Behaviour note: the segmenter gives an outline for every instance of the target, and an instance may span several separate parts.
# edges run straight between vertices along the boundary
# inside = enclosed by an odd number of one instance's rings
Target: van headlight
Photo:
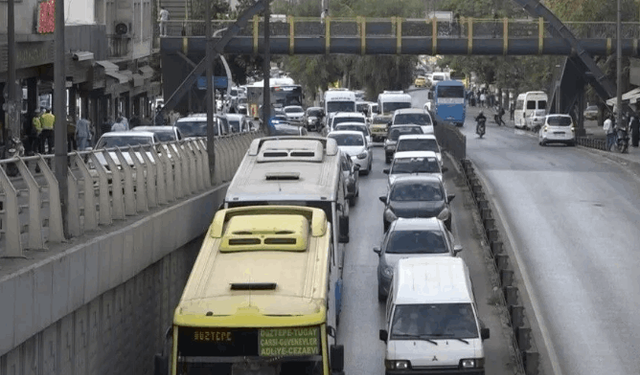
[[[449,209],[446,207],[437,215],[437,219],[442,220],[440,221],[445,221],[449,219],[451,214]]]
[[[548,128],[548,127],[546,124],[543,128],[543,132],[547,132]]]
[[[410,369],[410,362],[407,360],[385,360],[385,368],[388,370],[401,370]]]
[[[469,358],[467,359],[461,359],[460,362],[460,367],[464,369],[471,368],[483,368],[484,366],[484,358]]]
[[[570,128],[571,132],[575,132],[575,127],[573,126]]]
[[[367,156],[367,152],[365,151],[357,155],[357,158],[360,159],[365,159]]]

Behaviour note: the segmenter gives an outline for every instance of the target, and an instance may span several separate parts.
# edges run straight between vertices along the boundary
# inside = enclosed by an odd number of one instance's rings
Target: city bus
[[[464,84],[462,82],[448,80],[450,81],[441,81],[436,84],[433,91],[433,112],[438,122],[448,122],[458,126],[463,126],[465,120],[466,110],[466,101]]]
[[[296,206],[260,206],[220,210],[214,216],[174,314],[171,330],[170,356],[156,356],[157,370],[170,357],[168,363],[170,375],[344,375],[344,347],[336,343],[337,317],[335,291],[339,282],[335,250],[331,240],[331,226],[322,209]]]
[[[226,192],[223,208],[264,205],[298,205],[319,208],[323,210],[332,226],[333,244],[340,254],[339,260],[341,268],[345,247],[338,244],[349,242],[349,202],[347,195],[345,179],[341,167],[340,151],[335,140],[321,137],[299,136],[281,136],[253,139]]]
[[[297,105],[301,106],[303,102],[302,86],[296,83],[290,78],[270,78],[270,99],[271,103],[274,108],[282,108],[291,105]],[[247,85],[247,102],[249,110],[249,116],[255,119],[259,119],[261,115],[260,110],[263,103],[263,95],[264,81],[258,81],[251,85]]]

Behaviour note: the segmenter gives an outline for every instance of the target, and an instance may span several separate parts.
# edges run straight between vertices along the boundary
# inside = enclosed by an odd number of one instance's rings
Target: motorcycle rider
[[[476,133],[480,132],[479,131],[480,122],[483,121],[486,123],[486,118],[484,115],[483,111],[479,111],[481,112],[475,118],[476,124],[477,122],[476,129]]]

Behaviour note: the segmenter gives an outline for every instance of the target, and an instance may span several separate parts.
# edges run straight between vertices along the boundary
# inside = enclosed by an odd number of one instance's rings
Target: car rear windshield
[[[152,144],[152,138],[145,136],[123,136],[121,137],[102,137],[96,146],[97,150],[98,149],[119,147],[123,147],[141,145]]]
[[[393,141],[397,141],[400,135],[407,134],[423,134],[422,129],[418,126],[405,126],[401,127],[393,128],[390,131],[388,136],[389,140]]]
[[[440,173],[439,163],[436,158],[422,157],[414,157],[410,158],[398,158],[394,159],[393,164],[391,168],[390,174],[420,173]]]
[[[313,117],[319,117],[321,112],[321,110],[319,109],[311,109],[307,110],[307,115]]]
[[[403,139],[398,142],[397,151],[427,151],[440,152],[437,141],[434,139]]]
[[[157,131],[159,130],[154,131],[155,134],[161,142],[165,142],[174,141],[176,140],[176,135],[172,128],[171,130],[167,130]]]
[[[338,124],[346,122],[354,122],[365,123],[365,121],[364,117],[334,117],[333,122],[334,127]]]
[[[285,107],[284,110],[285,113],[296,113],[303,112],[303,111],[302,107],[296,106],[291,106],[289,107]]]
[[[444,195],[442,190],[439,186],[427,184],[420,182],[421,183],[399,184],[395,184],[391,192],[390,201],[444,201]]]
[[[179,121],[174,125],[179,128],[184,137],[207,137],[207,121]],[[214,126],[214,134],[217,135],[217,128],[218,127]]]
[[[332,134],[328,137],[335,139],[338,146],[363,146],[364,142],[362,136],[350,134]]]
[[[428,114],[412,113],[408,113],[406,114],[397,114],[394,120],[394,124],[407,124],[426,125],[430,125],[432,124],[430,116]]]
[[[336,126],[335,130],[355,131],[357,131],[363,133],[363,135],[367,136],[367,130],[366,126],[350,125],[338,125],[340,126]]]
[[[407,231],[396,231],[391,234],[388,243],[384,252],[391,254],[435,254],[448,253],[448,251],[443,233],[440,231],[411,230],[413,231],[405,230]]]
[[[568,126],[572,124],[572,120],[570,117],[558,116],[549,116],[547,120],[548,125],[553,126]]]

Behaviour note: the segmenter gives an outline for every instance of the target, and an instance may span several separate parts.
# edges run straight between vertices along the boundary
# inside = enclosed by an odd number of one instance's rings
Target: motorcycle
[[[486,120],[483,118],[478,120],[477,121],[476,134],[478,134],[481,139],[485,133],[485,124]]]
[[[616,131],[616,144],[617,148],[620,153],[628,153],[629,142],[630,138],[628,132],[626,128],[618,128]]]
[[[7,159],[10,159],[18,157],[24,157],[25,153],[25,149],[22,142],[19,138],[14,136],[10,138],[10,144],[6,156]],[[6,164],[6,172],[9,177],[13,177],[18,176],[19,170],[16,164],[12,162]]]

